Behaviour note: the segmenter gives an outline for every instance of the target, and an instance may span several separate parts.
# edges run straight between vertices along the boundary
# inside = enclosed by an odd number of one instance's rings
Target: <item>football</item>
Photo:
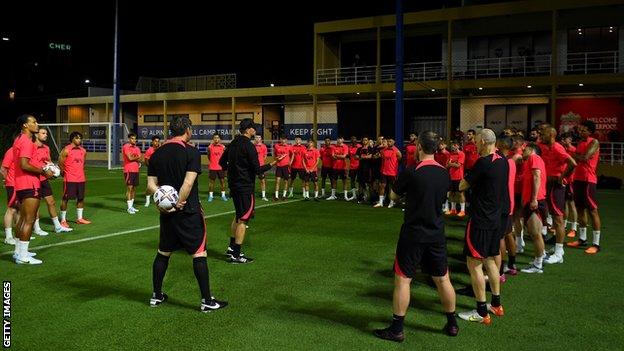
[[[44,171],[50,171],[53,173],[53,177],[55,178],[60,176],[61,172],[60,168],[55,164],[53,163],[47,163],[43,168]]]
[[[179,196],[177,190],[171,186],[167,185],[164,185],[159,187],[153,196],[154,201],[156,205],[165,210],[169,210],[178,202]]]

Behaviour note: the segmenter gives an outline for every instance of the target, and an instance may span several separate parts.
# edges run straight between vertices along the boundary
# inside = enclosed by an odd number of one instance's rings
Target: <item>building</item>
[[[405,134],[415,130],[434,129],[449,137],[456,128],[463,130],[488,127],[498,131],[508,125],[527,132],[535,123],[548,121],[564,130],[587,117],[598,123],[600,140],[621,140],[624,130],[624,19],[624,0],[563,0],[541,1],[529,0],[404,13],[405,57]],[[121,96],[123,121],[143,138],[165,131],[168,116],[187,113],[198,127],[197,139],[207,139],[217,132],[228,140],[237,121],[248,116],[262,124],[264,139],[274,139],[283,131],[291,140],[296,134],[308,139],[315,129],[319,136],[394,134],[394,69],[395,15],[389,15],[316,23],[314,27],[314,65],[310,85],[276,86],[239,89],[232,85],[209,84],[201,80],[235,80],[232,75],[168,79],[136,93]],[[111,95],[58,99],[57,122],[87,122],[110,121],[113,101]]]

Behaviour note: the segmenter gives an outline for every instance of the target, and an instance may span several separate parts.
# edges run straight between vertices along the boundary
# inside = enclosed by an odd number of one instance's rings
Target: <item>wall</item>
[[[313,116],[313,104],[303,104],[301,105],[285,105],[284,118],[284,132],[288,139],[293,140],[296,136],[300,136],[304,139],[310,139],[312,134]],[[317,133],[319,138],[329,137],[336,140],[338,133],[337,126],[338,120],[336,103],[330,103],[328,104],[318,104],[317,111],[317,117],[318,129]]]
[[[466,99],[462,99],[460,105],[460,127],[463,132],[469,129],[475,129],[475,130],[483,128],[485,122],[484,117],[485,109],[485,105],[500,105],[523,104],[544,104],[549,102],[548,97],[505,97],[501,98],[486,98]]]

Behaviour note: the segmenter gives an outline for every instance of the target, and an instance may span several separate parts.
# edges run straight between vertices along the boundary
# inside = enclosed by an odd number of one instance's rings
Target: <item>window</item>
[[[219,119],[219,115],[215,113],[202,113],[201,116],[201,121],[218,121]]]
[[[143,116],[144,122],[148,123],[161,122],[163,121],[163,115],[145,115]]]
[[[568,32],[568,53],[589,52],[618,51],[618,27],[612,26],[607,26],[605,27],[585,27],[569,29]]]
[[[244,113],[236,113],[236,120],[239,121],[240,121],[246,118],[251,118],[252,120],[254,115],[253,112],[246,112]]]

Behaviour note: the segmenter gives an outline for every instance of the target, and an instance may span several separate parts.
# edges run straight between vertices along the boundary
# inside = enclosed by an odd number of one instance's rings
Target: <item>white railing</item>
[[[624,165],[624,142],[600,142],[600,163],[608,164],[613,165]]]
[[[604,52],[569,53],[568,52],[565,62],[565,73],[578,74],[607,73],[617,73],[619,69],[619,64],[618,62],[619,56],[617,51],[608,51]]]
[[[480,58],[453,61],[453,79],[460,80],[535,76],[545,76],[551,74],[551,54],[546,55],[517,56],[494,58]],[[617,51],[602,52],[570,53],[559,59],[559,71],[563,74],[578,74],[615,73],[619,72],[619,56]],[[362,66],[360,67],[350,67],[323,69],[317,70],[317,85],[327,85],[372,84],[376,82],[377,66]],[[404,68],[404,81],[414,81],[443,80],[447,78],[446,63],[442,61],[429,62],[405,63]],[[395,65],[383,65],[379,66],[381,83],[395,82]]]

